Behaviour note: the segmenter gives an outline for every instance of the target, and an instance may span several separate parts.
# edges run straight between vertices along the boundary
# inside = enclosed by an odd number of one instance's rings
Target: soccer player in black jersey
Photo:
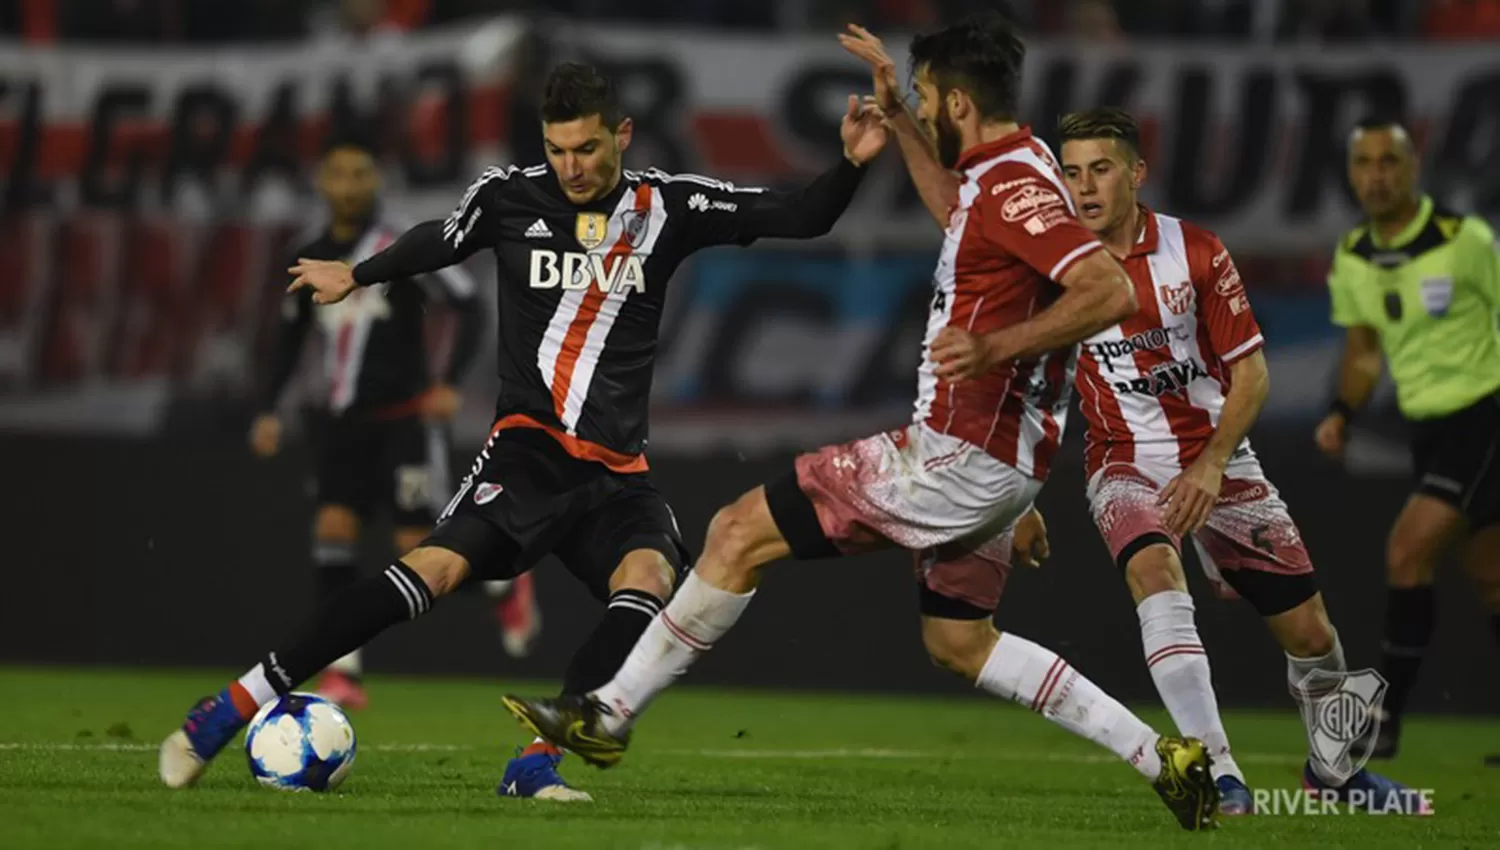
[[[647,477],[647,404],[667,282],[682,260],[697,249],[770,237],[810,239],[827,233],[853,197],[868,162],[880,152],[888,138],[879,113],[852,96],[840,130],[844,154],[834,166],[796,192],[774,192],[699,176],[625,170],[621,161],[633,133],[611,83],[587,65],[563,64],[547,80],[540,115],[548,162],[531,168],[490,168],[471,185],[450,217],[418,224],[380,252],[356,265],[304,258],[294,269],[293,290],[312,289],[314,304],[334,304],[371,285],[448,267],[483,249],[493,251],[498,262],[500,388],[493,433],[429,537],[379,576],[359,582],[322,609],[309,634],[268,654],[245,675],[194,708],[160,749],[160,777],[171,787],[190,785],[258,709],[396,622],[417,616],[470,577],[506,578],[521,574],[551,552],[608,608],[600,624],[575,655],[564,677],[564,693],[586,693],[609,679],[665,601],[687,559],[671,509]],[[588,799],[557,776],[558,750],[538,741],[508,765],[499,793],[553,799]]]
[[[356,553],[361,523],[378,508],[390,510],[395,525],[394,544],[399,554],[413,549],[429,533],[448,494],[449,451],[445,425],[457,412],[461,398],[455,387],[472,364],[484,331],[484,318],[472,278],[459,266],[366,289],[331,309],[314,311],[309,290],[285,296],[269,380],[249,436],[253,452],[267,458],[279,452],[282,430],[278,404],[296,368],[309,328],[316,323],[322,333],[328,421],[317,473],[317,505],[312,546],[318,607],[359,578]],[[389,245],[406,227],[393,223],[379,205],[380,173],[374,152],[366,141],[353,134],[339,136],[327,145],[317,172],[317,186],[328,212],[299,244],[295,257],[358,261]],[[508,653],[522,653],[536,627],[530,583],[485,583],[498,600],[496,609]],[[359,648],[334,661],[319,681],[318,692],[349,709],[363,708],[367,700],[362,684]],[[425,330],[427,303],[432,300],[445,302],[459,317],[448,365],[436,380],[428,364]]]

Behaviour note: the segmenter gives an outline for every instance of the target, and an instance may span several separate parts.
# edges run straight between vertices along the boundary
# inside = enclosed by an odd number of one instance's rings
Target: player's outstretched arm
[[[941,164],[931,139],[922,129],[901,95],[895,64],[886,51],[881,40],[862,27],[850,24],[847,32],[839,36],[840,44],[849,52],[867,63],[871,67],[874,99],[897,143],[911,178],[924,204],[940,226],[947,227],[951,210],[958,202],[959,175]]]

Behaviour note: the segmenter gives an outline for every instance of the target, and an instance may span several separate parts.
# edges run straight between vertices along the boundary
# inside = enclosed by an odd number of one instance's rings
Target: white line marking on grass
[[[892,749],[879,748],[797,749],[673,749],[651,750],[647,752],[665,756],[771,760],[924,759],[1008,761],[1036,763],[1105,764],[1120,761],[1116,756],[1102,753],[1050,753],[999,751],[990,752]],[[0,742],[0,751],[71,752],[75,751],[124,752],[147,752],[157,750],[158,745],[142,742]],[[506,748],[499,746],[391,742],[363,745],[359,749],[376,752],[407,753],[442,752],[474,752]],[[1295,765],[1306,761],[1306,756],[1281,753],[1236,753],[1236,760],[1245,763],[1273,765]]]

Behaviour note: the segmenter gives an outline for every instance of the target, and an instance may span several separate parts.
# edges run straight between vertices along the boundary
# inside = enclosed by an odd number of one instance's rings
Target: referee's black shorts
[[[1448,416],[1413,422],[1412,452],[1419,492],[1451,504],[1465,515],[1474,529],[1500,523],[1500,455],[1500,392]]]

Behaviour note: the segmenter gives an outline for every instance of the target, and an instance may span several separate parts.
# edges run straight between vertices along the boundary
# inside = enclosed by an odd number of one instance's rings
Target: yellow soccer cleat
[[[1192,831],[1216,828],[1219,791],[1211,772],[1212,760],[1202,742],[1194,738],[1161,737],[1156,746],[1156,751],[1162,762],[1161,772],[1153,783],[1153,787],[1184,829]]]
[[[608,710],[596,701],[584,696],[565,696],[549,699],[528,699],[507,695],[502,700],[504,705],[524,726],[561,749],[573,752],[585,761],[600,768],[611,767],[619,762],[628,746],[629,734],[617,735],[606,730],[600,722],[600,714]]]

